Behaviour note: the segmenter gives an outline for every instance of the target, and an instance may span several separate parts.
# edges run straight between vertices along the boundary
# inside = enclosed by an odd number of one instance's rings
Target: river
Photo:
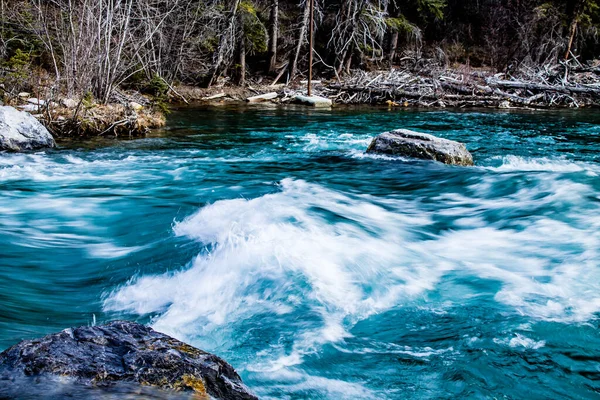
[[[0,350],[21,340],[75,326],[126,318],[139,321],[227,359],[260,398],[286,399],[599,398],[600,386],[600,112],[550,112],[430,111],[367,109],[310,110],[293,107],[199,107],[174,110],[166,128],[136,140],[104,140],[65,143],[57,150],[18,154],[0,154]],[[366,155],[364,151],[374,135],[395,128],[413,129],[464,142],[473,154],[476,167],[447,166],[436,163]]]

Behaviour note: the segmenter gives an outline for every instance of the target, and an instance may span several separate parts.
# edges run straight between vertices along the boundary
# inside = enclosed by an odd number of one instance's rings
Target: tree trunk
[[[336,74],[339,75],[341,74],[344,66],[344,62],[348,53],[348,49],[345,49],[343,53],[338,66],[336,68]]]
[[[339,62],[336,69],[338,75],[344,70],[349,72],[354,51],[357,47],[356,40],[358,21],[363,8],[360,1],[355,0],[353,1],[349,1],[344,3],[341,13],[345,21],[342,22],[345,24],[349,24],[343,33],[344,39],[344,45],[341,57],[336,57],[336,61]]]
[[[244,85],[245,87],[246,69],[246,49],[245,36],[243,31],[240,43],[240,49],[239,60],[240,66],[239,85],[243,87]]]
[[[270,15],[270,30],[268,60],[268,72],[273,74],[276,70],[277,53],[278,35],[278,24],[279,4],[279,0],[272,0]]]
[[[575,36],[577,29],[578,21],[576,17],[572,22],[570,26],[570,30],[568,43],[566,52],[564,58],[566,62],[570,57],[572,47]]]
[[[389,49],[389,53],[388,57],[390,62],[393,63],[396,57],[399,37],[399,33],[397,28],[391,28],[390,36]],[[395,2],[391,2],[389,6],[389,14],[391,18],[399,18],[400,10]]]
[[[290,73],[289,80],[294,79],[297,71],[297,65],[300,54],[304,41],[306,34],[309,21],[310,7],[310,1],[306,1],[303,16],[303,20],[299,35],[298,37],[297,44],[293,59],[290,65]]]
[[[351,68],[352,64],[353,53],[351,51],[346,62],[345,67],[345,71],[348,76],[350,73]]]
[[[396,57],[398,43],[399,35],[398,31],[394,30],[391,34],[390,43],[390,48],[389,61],[393,63]]]
[[[581,16],[581,13],[583,9],[583,0],[577,0],[573,8],[572,18],[570,26],[568,35],[569,35],[567,47],[564,58],[565,62],[569,59],[571,52],[574,40],[577,30],[578,23]]]
[[[241,0],[233,0],[228,23],[226,31],[222,33],[217,55],[208,84],[209,87],[216,82],[217,79],[221,76],[222,72],[222,66],[225,60],[225,54],[228,46],[233,46],[232,39],[232,32],[234,28],[236,19],[237,11]]]

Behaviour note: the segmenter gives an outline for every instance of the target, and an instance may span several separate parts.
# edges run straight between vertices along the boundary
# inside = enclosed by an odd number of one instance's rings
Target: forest
[[[308,64],[309,0],[2,0],[0,37],[1,81],[5,97],[24,91],[62,93],[70,97],[92,96],[100,103],[110,102],[116,88],[134,89],[144,93],[157,94],[181,84],[203,87],[219,84],[244,85],[248,79],[277,81],[284,83],[306,78]],[[398,65],[415,70],[433,65],[450,66],[461,65],[476,69],[482,67],[508,73],[524,67],[537,68],[571,59],[581,67],[591,65],[599,50],[600,7],[597,0],[316,0],[314,5],[315,75],[323,78],[340,80],[355,70],[385,70]]]

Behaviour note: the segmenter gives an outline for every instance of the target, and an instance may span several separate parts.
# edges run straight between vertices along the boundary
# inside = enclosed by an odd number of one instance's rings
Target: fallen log
[[[400,89],[388,88],[389,89],[375,88],[371,88],[359,86],[350,86],[336,85],[332,85],[328,88],[334,89],[345,92],[352,93],[368,93],[371,95],[379,96],[383,96],[387,99],[393,100],[394,97],[400,97],[420,99],[435,100],[439,99],[441,97],[435,95],[425,94],[421,92],[411,92]]]
[[[367,103],[371,104],[384,103],[388,100],[403,106],[412,105],[428,107],[433,106],[439,107],[446,106],[465,107],[480,106],[484,107],[495,106],[507,101],[516,106],[541,108],[550,107],[600,106],[600,79],[587,71],[583,74],[576,74],[577,69],[567,65],[546,65],[537,69],[525,67],[509,76],[505,73],[494,74],[490,71],[481,71],[442,69],[422,70],[417,72],[406,69],[392,69],[388,71],[355,71],[343,81],[328,84],[320,90],[328,91],[327,96],[334,99],[337,103],[354,104]]]
[[[470,94],[477,92],[489,94],[493,93],[493,89],[488,86],[476,85],[470,85],[470,86],[463,84],[451,83],[453,82],[440,81],[440,86],[443,88],[455,91],[459,93]]]
[[[246,98],[247,102],[253,103],[266,101],[274,99],[278,97],[278,94],[275,92],[271,92],[264,94],[250,97]]]
[[[558,86],[542,84],[530,83],[518,81],[496,80],[492,79],[488,80],[488,86],[506,89],[519,89],[532,91],[553,92],[568,94],[575,93],[593,95],[591,96],[600,97],[600,88],[594,87],[578,86],[570,85]]]
[[[211,96],[208,96],[201,99],[204,101],[208,101],[217,99],[221,98],[226,97],[226,93],[222,92]]]
[[[472,92],[477,91],[477,89],[469,91],[463,91],[464,94],[447,94],[443,92],[427,94],[419,91],[408,91],[401,89],[388,89],[345,86],[339,85],[330,85],[330,89],[336,89],[342,92],[353,93],[367,93],[376,98],[383,98],[383,100],[408,99],[414,99],[435,101],[445,99],[471,101],[486,100],[501,100],[502,97],[477,95]]]

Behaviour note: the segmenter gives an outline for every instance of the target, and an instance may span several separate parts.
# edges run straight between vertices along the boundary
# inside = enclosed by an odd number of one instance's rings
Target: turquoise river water
[[[261,398],[283,399],[600,398],[600,112],[542,112],[520,113],[343,109],[324,112],[295,108],[182,108],[170,114],[168,127],[139,140],[76,142],[55,150],[23,154],[0,154],[0,351],[21,340],[76,326],[126,318],[150,324],[156,329],[223,357],[236,368],[247,385]],[[373,135],[402,126],[465,142],[478,166],[467,168],[364,154]]]

